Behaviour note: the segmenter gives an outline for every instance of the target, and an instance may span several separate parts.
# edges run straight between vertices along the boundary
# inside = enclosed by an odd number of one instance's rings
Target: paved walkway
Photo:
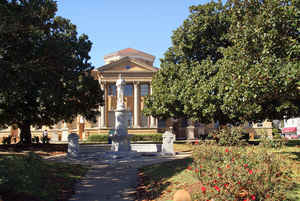
[[[107,159],[105,156],[105,147],[89,145],[87,146],[81,146],[80,156],[76,159],[70,159],[64,156],[48,159],[51,160],[55,160],[74,163],[78,163],[91,166],[91,167],[84,179],[75,186],[75,195],[69,201],[131,201],[135,200],[135,187],[138,185],[137,180],[138,168],[147,165],[176,159],[184,156],[169,157],[151,156],[137,156],[135,155],[121,159]]]

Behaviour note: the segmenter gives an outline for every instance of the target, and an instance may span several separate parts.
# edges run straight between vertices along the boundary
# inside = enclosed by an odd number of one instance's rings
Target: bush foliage
[[[258,150],[250,149],[247,152],[247,149],[240,147],[231,147],[229,148],[203,144],[195,147],[193,154],[193,167],[189,167],[194,173],[201,183],[201,189],[199,189],[199,193],[195,195],[196,199],[201,201],[214,200],[238,201],[253,200],[259,201],[278,200],[293,200],[287,197],[289,191],[293,189],[293,182],[291,178],[291,173],[287,170],[287,166],[283,160],[281,160],[280,155],[273,153],[269,153],[263,148]]]
[[[141,134],[139,135],[130,135],[130,139],[132,142],[143,141],[148,141],[161,142],[162,140],[162,134]],[[90,136],[89,136],[87,141],[90,142],[108,142],[108,139],[109,135],[92,135]]]
[[[245,145],[249,137],[247,135],[243,133],[241,128],[237,127],[231,127],[233,128],[226,127],[222,129],[221,129],[217,132],[213,134],[212,135],[215,140],[216,138],[217,143],[222,146],[234,146]]]

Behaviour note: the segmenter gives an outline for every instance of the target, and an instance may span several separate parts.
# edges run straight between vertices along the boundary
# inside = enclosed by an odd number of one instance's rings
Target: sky
[[[154,66],[159,67],[160,63],[160,59],[171,45],[171,41],[172,31],[179,27],[188,16],[190,6],[202,4],[209,2],[209,0],[126,0],[128,1],[120,0],[57,0],[58,8],[57,16],[61,16],[70,19],[72,23],[76,25],[79,34],[86,33],[93,44],[92,49],[90,53],[92,65],[96,68],[104,65],[103,57],[108,54],[126,48],[133,48],[150,54],[156,57]]]

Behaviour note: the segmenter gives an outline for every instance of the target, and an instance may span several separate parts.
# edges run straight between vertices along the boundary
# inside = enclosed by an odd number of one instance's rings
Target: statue
[[[131,147],[130,146],[130,141],[128,137],[128,113],[125,108],[124,101],[124,96],[125,82],[122,78],[120,73],[119,78],[116,82],[117,92],[117,107],[115,111],[115,131],[113,135],[112,136],[112,145],[111,150],[115,152],[125,151],[126,152],[130,151]]]
[[[117,89],[117,108],[124,108],[124,96],[125,82],[122,78],[121,74],[119,74],[119,78],[116,83]]]

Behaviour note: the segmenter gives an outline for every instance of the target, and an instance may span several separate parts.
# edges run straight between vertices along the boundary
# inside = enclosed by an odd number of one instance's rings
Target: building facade
[[[79,116],[71,123],[67,123],[62,121],[57,124],[50,127],[43,126],[42,128],[31,128],[33,136],[41,136],[43,131],[47,130],[51,138],[52,133],[56,133],[61,141],[66,141],[69,133],[74,132],[78,133],[81,140],[86,139],[89,135],[98,134],[107,134],[109,130],[114,128],[115,124],[115,112],[117,99],[116,82],[120,74],[126,83],[124,95],[126,108],[128,113],[129,134],[146,133],[157,133],[158,120],[150,116],[145,116],[142,112],[144,105],[145,97],[151,93],[151,83],[153,75],[159,70],[155,67],[153,65],[155,57],[154,56],[141,51],[130,48],[128,48],[107,55],[104,57],[105,65],[93,70],[92,75],[99,81],[99,85],[105,93],[104,92],[105,105],[99,108],[101,114],[96,118],[96,122],[92,122],[86,121],[83,117]],[[20,130],[12,126],[8,128],[0,129],[0,140],[5,136],[11,135],[14,139],[18,140]]]

